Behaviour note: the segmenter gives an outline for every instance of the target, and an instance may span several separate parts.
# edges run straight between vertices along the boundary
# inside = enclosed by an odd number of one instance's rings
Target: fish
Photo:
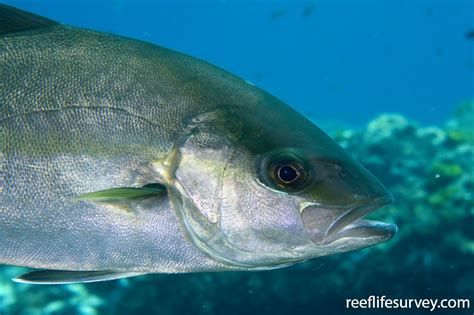
[[[12,280],[23,283],[52,284],[102,281],[155,273],[175,273],[267,270],[288,266],[314,258],[355,250],[382,243],[392,238],[398,232],[395,224],[363,219],[366,215],[393,202],[393,197],[383,184],[339,145],[308,119],[280,100],[247,81],[213,65],[184,54],[146,42],[70,26],[1,3],[0,8],[0,215],[0,263],[34,269]]]
[[[303,8],[302,15],[303,18],[307,18],[311,16],[312,15],[315,8],[315,4],[314,2],[310,2]]]
[[[473,40],[474,38],[474,29],[470,29],[472,30],[468,30],[465,35],[465,38],[469,40]]]
[[[286,17],[288,13],[288,9],[286,8],[282,8],[272,11],[271,14],[267,17],[271,20],[275,20],[280,19]]]

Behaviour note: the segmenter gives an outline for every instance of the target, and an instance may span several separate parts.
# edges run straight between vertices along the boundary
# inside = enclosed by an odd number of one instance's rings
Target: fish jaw
[[[328,246],[343,242],[347,242],[357,244],[357,248],[375,245],[389,240],[395,236],[397,232],[397,227],[395,224],[372,220],[363,219],[363,217],[373,212],[378,209],[393,203],[394,199],[390,193],[386,192],[385,194],[375,197],[356,205],[350,207],[335,219],[324,229],[318,228],[319,220],[322,212],[334,210],[325,208],[315,204],[308,205],[301,210],[301,217],[308,236],[315,245]]]

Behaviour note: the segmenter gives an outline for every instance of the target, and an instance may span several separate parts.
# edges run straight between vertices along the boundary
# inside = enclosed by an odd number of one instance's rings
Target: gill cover
[[[179,153],[175,161],[173,182],[168,189],[171,201],[189,239],[201,250],[214,259],[230,265],[253,269],[269,269],[283,266],[296,262],[293,255],[288,253],[285,242],[292,237],[288,232],[287,225],[298,226],[297,217],[298,202],[287,195],[281,195],[281,200],[274,198],[275,192],[269,190],[255,180],[255,173],[249,168],[255,164],[255,157],[244,150],[240,149],[236,139],[222,131],[215,122],[222,119],[220,113],[210,113],[194,119],[189,133],[176,149]],[[288,216],[278,211],[286,211],[295,208],[295,214]],[[293,234],[297,238],[305,234],[301,225],[301,231]],[[281,217],[295,218],[295,222],[280,220]],[[293,244],[302,243],[306,240],[293,240]]]

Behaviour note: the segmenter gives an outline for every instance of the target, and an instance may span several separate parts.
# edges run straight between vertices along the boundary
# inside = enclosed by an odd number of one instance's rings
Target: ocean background
[[[400,234],[389,243],[355,252],[315,260],[284,269],[262,272],[178,275],[153,275],[111,282],[85,285],[35,286],[12,283],[9,279],[22,271],[15,267],[0,267],[0,314],[272,314],[395,314],[393,310],[346,310],[345,299],[382,295],[392,298],[471,298],[471,310],[398,310],[404,314],[473,314],[474,302],[474,215],[472,194],[474,187],[474,0],[345,0],[265,1],[101,0],[95,1],[61,0],[1,0],[1,2],[68,24],[147,41],[200,58],[238,75],[275,95],[314,121],[371,170],[394,194],[397,202],[374,216],[398,224]]]
[[[440,123],[452,114],[455,106],[474,95],[473,37],[467,34],[474,29],[474,5],[472,0],[307,0],[303,1],[197,0],[96,0],[4,0],[1,2],[22,8],[67,24],[126,36],[147,41],[189,54],[219,66],[256,84],[317,121],[339,121],[360,125],[381,112],[398,112],[425,123]]]

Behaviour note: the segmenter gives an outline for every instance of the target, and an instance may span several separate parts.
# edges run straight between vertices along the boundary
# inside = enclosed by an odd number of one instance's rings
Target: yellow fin
[[[128,211],[130,210],[132,204],[150,198],[162,195],[167,190],[163,185],[156,183],[152,184],[148,184],[140,188],[126,187],[108,189],[84,194],[74,198],[75,200],[84,201],[89,201],[97,203],[107,204]]]

